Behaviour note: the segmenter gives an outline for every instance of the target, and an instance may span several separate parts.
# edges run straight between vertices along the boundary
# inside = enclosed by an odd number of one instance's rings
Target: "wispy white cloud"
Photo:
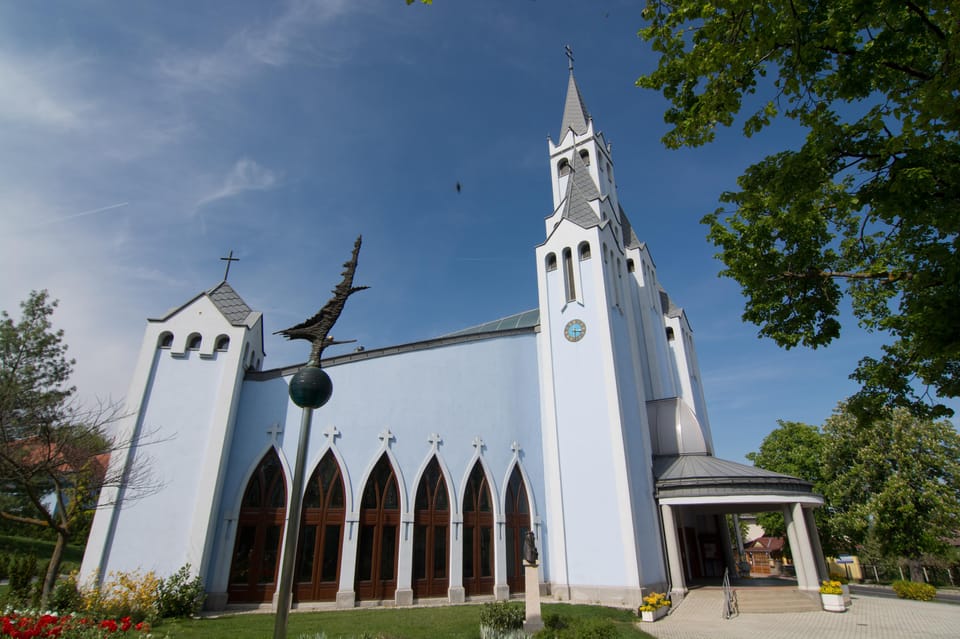
[[[232,35],[217,49],[207,52],[189,52],[177,51],[160,60],[159,67],[161,74],[180,85],[200,89],[217,89],[236,83],[261,70],[264,66],[277,67],[289,64],[296,60],[308,60],[312,63],[336,63],[343,59],[344,53],[341,47],[324,46],[324,38],[317,38],[316,30],[333,23],[353,8],[349,0],[294,0],[287,3],[282,12],[262,25],[247,27]]]
[[[219,200],[230,198],[247,191],[264,190],[274,188],[278,182],[276,174],[272,171],[263,167],[250,158],[243,157],[236,162],[224,180],[221,187],[199,199],[196,204],[195,210]]]
[[[0,121],[33,127],[51,127],[57,129],[69,129],[79,126],[89,105],[70,96],[64,87],[65,71],[61,64],[50,61],[16,57],[7,52],[0,52],[0,86],[4,87],[0,95]]]

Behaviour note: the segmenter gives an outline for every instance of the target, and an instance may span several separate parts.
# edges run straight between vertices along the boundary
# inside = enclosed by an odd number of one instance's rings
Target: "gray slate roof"
[[[246,321],[248,317],[253,311],[227,282],[223,281],[212,289],[207,292],[208,296],[214,304],[232,325],[243,325]]]
[[[503,331],[521,328],[529,328],[537,326],[540,320],[539,309],[533,309],[503,318],[457,331],[442,337],[454,337],[477,334]]]
[[[622,207],[623,206],[619,206],[619,212],[622,223],[625,248],[638,248],[642,246],[642,242],[638,238],[633,228]]]
[[[657,497],[726,496],[734,496],[760,493],[782,495],[813,495],[812,484],[802,479],[702,454],[655,457],[653,467],[653,472],[656,482]]]
[[[586,166],[583,162],[578,153],[574,152],[570,175],[568,179],[566,195],[563,205],[562,217],[571,221],[584,228],[595,226],[601,221],[588,202],[600,199],[600,194]]]
[[[587,123],[590,118],[586,107],[581,96],[572,71],[570,72],[566,99],[558,142],[563,139],[568,128],[573,130],[576,134],[581,135],[587,131]]]

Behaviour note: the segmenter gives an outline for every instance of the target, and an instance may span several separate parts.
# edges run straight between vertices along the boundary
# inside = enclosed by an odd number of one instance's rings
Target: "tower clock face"
[[[582,320],[574,319],[567,323],[564,329],[564,335],[567,340],[571,342],[576,342],[580,340],[584,337],[586,330],[586,325]]]

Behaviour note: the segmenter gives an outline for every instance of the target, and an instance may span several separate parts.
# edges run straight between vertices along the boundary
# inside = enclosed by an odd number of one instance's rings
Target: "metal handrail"
[[[724,619],[728,619],[737,613],[737,608],[736,593],[730,584],[729,569],[725,569],[722,585],[723,595],[723,606],[722,615]]]

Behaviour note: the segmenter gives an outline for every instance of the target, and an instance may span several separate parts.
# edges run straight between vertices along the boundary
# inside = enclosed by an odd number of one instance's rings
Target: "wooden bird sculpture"
[[[368,286],[352,286],[362,240],[362,236],[357,236],[350,260],[344,263],[343,279],[333,290],[333,297],[313,316],[301,323],[274,333],[282,335],[290,340],[299,339],[309,340],[312,344],[311,356],[306,366],[319,366],[322,352],[326,347],[335,344],[348,343],[356,340],[336,341],[329,335],[330,331],[340,315],[349,296],[359,291],[369,288]]]

